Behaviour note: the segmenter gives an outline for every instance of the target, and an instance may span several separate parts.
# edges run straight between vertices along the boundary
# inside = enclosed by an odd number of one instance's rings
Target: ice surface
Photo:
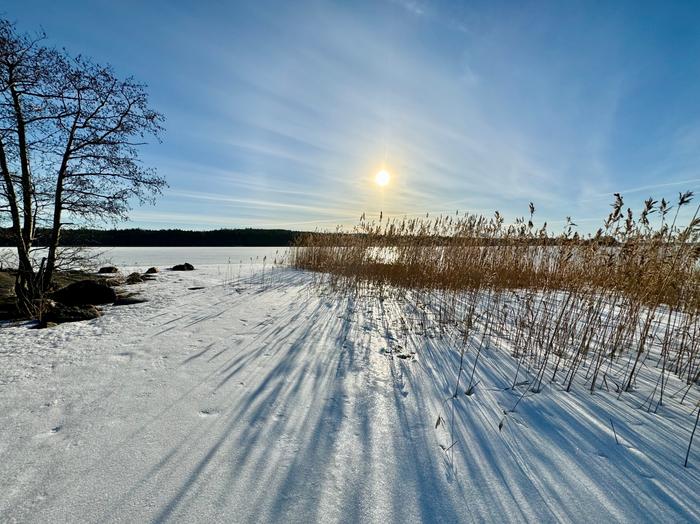
[[[0,327],[0,521],[41,522],[506,522],[609,522],[697,522],[700,518],[700,452],[693,450],[690,469],[682,466],[699,391],[695,387],[681,406],[678,398],[668,400],[656,415],[640,408],[645,391],[618,396],[603,391],[592,395],[582,387],[566,394],[558,384],[550,384],[539,394],[528,394],[497,427],[525,389],[509,390],[515,364],[507,351],[492,349],[481,355],[476,394],[451,400],[459,353],[450,338],[402,329],[409,312],[402,303],[369,297],[345,298],[322,293],[310,284],[314,275],[283,268],[249,264],[229,265],[225,261],[187,273],[161,272],[155,281],[129,287],[149,297],[149,303],[107,309],[100,319],[36,331],[24,325]],[[199,265],[191,256],[180,256],[166,265],[187,260]],[[609,420],[613,419],[620,444],[616,444]],[[158,263],[143,259],[141,268]],[[435,428],[438,413],[445,420]]]

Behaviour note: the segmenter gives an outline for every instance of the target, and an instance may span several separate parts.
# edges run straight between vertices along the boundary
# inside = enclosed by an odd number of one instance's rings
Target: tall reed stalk
[[[545,382],[561,382],[568,392],[580,381],[592,392],[613,387],[618,395],[634,389],[640,368],[653,352],[661,369],[660,378],[648,404],[662,405],[669,376],[674,374],[691,386],[700,380],[700,273],[698,269],[700,226],[697,210],[687,226],[678,226],[679,211],[692,201],[692,192],[681,193],[675,206],[648,198],[639,214],[625,208],[622,196],[616,193],[611,212],[595,235],[582,236],[574,231],[576,225],[568,218],[562,234],[550,233],[546,223],[537,228],[534,223],[535,206],[530,204],[529,215],[507,225],[499,212],[492,217],[467,214],[416,218],[368,220],[364,215],[353,230],[309,234],[300,238],[289,254],[292,266],[319,274],[317,282],[336,291],[357,293],[361,289],[381,290],[381,294],[392,293],[435,313],[440,329],[450,324],[471,335],[477,357],[484,343],[507,346],[518,363],[512,387],[522,375],[533,392],[540,391]],[[468,392],[474,391],[476,360],[470,372]],[[465,373],[463,353],[457,380]]]

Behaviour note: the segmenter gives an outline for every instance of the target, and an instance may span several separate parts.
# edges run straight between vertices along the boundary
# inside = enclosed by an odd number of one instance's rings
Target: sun
[[[375,178],[375,183],[383,188],[389,184],[391,176],[390,176],[389,172],[384,169],[382,169],[376,173]]]

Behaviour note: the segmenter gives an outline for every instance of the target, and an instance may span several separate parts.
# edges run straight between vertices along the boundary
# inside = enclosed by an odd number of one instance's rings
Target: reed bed
[[[679,211],[690,204],[694,194],[685,192],[673,203],[648,199],[639,213],[625,208],[623,197],[616,193],[611,212],[595,235],[582,236],[575,232],[576,225],[568,218],[563,233],[553,234],[545,224],[535,227],[535,206],[530,203],[529,214],[508,225],[497,211],[493,217],[458,213],[452,216],[370,220],[363,215],[355,228],[302,236],[291,250],[290,261],[293,267],[316,272],[316,283],[339,293],[392,295],[414,305],[423,329],[428,318],[440,331],[453,326],[460,334],[460,356],[454,395],[474,393],[475,373],[482,349],[490,345],[506,348],[517,361],[512,386],[527,384],[527,391],[539,392],[545,384],[555,382],[568,391],[582,385],[592,392],[602,389],[621,395],[635,389],[641,366],[656,365],[659,378],[643,404],[646,409],[656,411],[668,397],[668,380],[672,374],[684,382],[683,391],[673,393],[682,403],[690,389],[700,383],[700,273],[698,269],[700,225],[697,209],[689,223],[678,225]],[[470,369],[465,369],[467,352],[472,352]]]

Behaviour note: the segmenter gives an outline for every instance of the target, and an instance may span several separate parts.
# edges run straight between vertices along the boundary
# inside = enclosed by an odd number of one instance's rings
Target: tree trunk
[[[55,206],[53,223],[45,269],[42,275],[42,290],[45,291],[51,287],[56,264],[57,252],[60,241],[61,219],[61,208],[59,204]],[[60,195],[57,191],[57,203]]]
[[[45,291],[49,289],[52,283],[56,262],[57,252],[60,241],[61,226],[63,203],[64,182],[67,170],[71,152],[78,123],[78,116],[76,115],[71,128],[58,173],[56,184],[56,190],[54,198],[54,207],[51,232],[48,255],[46,262],[46,267],[42,281],[42,289]],[[80,101],[80,94],[78,98]]]
[[[33,269],[29,252],[31,245],[31,234],[26,241],[22,228],[17,196],[10,173],[4,145],[0,140],[0,169],[7,199],[9,204],[12,220],[12,227],[17,245],[18,263],[18,271],[15,283],[15,293],[19,310],[32,317],[35,312],[35,299],[39,297],[36,288],[36,276]]]
[[[36,315],[38,305],[36,301],[41,298],[42,292],[40,281],[40,276],[41,272],[38,274],[34,271],[28,251],[23,248],[23,246],[18,246],[18,256],[19,262],[17,275],[15,283],[15,292],[18,309],[23,313],[31,317]]]
[[[19,93],[14,84],[13,72],[11,69],[9,89],[13,104],[14,114],[17,127],[18,149],[21,170],[22,214],[21,237],[17,240],[19,264],[15,288],[18,306],[21,311],[31,316],[35,316],[37,309],[36,300],[40,298],[42,293],[41,277],[43,273],[43,264],[37,275],[34,271],[29,253],[34,239],[34,220],[32,196],[35,194],[30,166],[24,115]],[[18,213],[17,220],[19,226],[20,217]]]

